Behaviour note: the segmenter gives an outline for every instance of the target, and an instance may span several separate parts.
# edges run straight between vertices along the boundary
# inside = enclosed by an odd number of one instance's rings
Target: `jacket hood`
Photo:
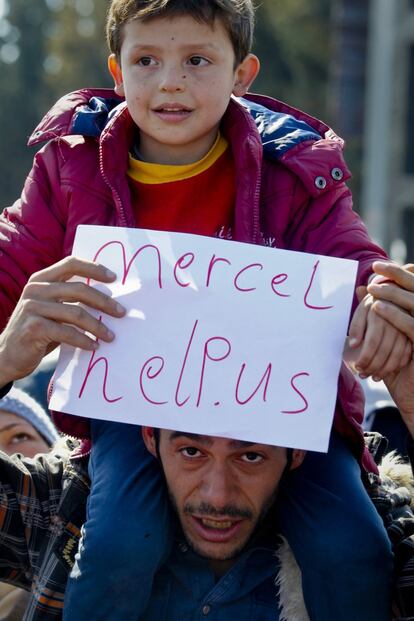
[[[265,155],[272,159],[279,160],[292,150],[304,143],[314,143],[324,139],[336,141],[342,149],[344,143],[328,126],[314,118],[286,104],[266,96],[249,94],[242,98],[233,98],[249,112],[255,123],[262,142]],[[35,129],[27,143],[31,146],[47,140],[70,135],[80,135],[98,138],[105,126],[112,117],[115,109],[123,100],[110,89],[84,89],[63,96],[50,110]]]

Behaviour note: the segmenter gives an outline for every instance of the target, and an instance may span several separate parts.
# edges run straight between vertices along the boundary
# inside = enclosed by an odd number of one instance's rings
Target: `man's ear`
[[[144,443],[147,449],[154,457],[158,458],[157,453],[156,446],[156,442],[154,432],[154,428],[150,427],[142,426],[141,430]]]
[[[120,65],[115,54],[111,54],[108,59],[108,68],[111,75],[114,81],[114,89],[117,95],[125,97],[123,82],[122,70]]]
[[[294,449],[292,453],[292,460],[290,470],[293,470],[297,468],[302,464],[304,459],[306,455],[306,450]]]
[[[260,62],[257,56],[253,54],[248,54],[244,60],[238,66],[235,73],[235,81],[233,89],[233,94],[238,97],[240,97],[246,94],[257,75],[260,69]]]

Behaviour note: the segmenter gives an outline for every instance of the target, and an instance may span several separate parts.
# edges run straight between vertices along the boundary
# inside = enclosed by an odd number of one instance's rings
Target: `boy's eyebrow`
[[[198,42],[194,41],[196,42],[190,43],[186,42],[181,45],[181,49],[187,50],[195,50],[193,49],[202,50],[214,50],[218,47],[214,44],[209,42]],[[143,50],[148,51],[157,51],[161,47],[152,43],[138,43],[130,47],[132,52]]]
[[[211,446],[213,444],[213,440],[211,436],[192,433],[176,431],[171,433],[169,440],[171,442],[178,438],[187,438],[195,441],[199,443],[207,446]],[[242,448],[247,448],[258,445],[257,443],[248,441],[236,440],[229,440],[229,444],[231,448],[237,449]]]

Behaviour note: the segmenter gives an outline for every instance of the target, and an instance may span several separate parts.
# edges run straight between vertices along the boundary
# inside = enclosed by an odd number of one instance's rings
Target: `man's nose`
[[[163,69],[161,76],[160,83],[159,87],[161,91],[166,92],[181,92],[185,90],[186,78],[183,68],[175,65],[166,65]]]
[[[224,465],[217,465],[210,468],[203,478],[200,490],[203,502],[210,504],[218,509],[222,508],[231,503],[233,503],[237,500],[235,490],[235,486],[234,477],[228,468]]]

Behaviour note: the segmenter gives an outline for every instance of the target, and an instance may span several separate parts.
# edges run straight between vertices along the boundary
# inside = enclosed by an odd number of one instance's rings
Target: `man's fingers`
[[[62,302],[80,302],[90,307],[103,312],[112,316],[119,317],[124,315],[125,310],[118,302],[102,292],[82,282],[46,282],[29,282],[23,291],[22,298],[27,299]]]
[[[52,320],[42,317],[38,317],[33,319],[32,326],[35,335],[37,331],[42,334],[42,338],[50,343],[54,343],[65,344],[86,350],[96,350],[98,346],[98,342],[91,338],[76,328],[68,325],[58,323]]]
[[[390,262],[382,261],[373,262],[373,272],[395,282],[401,287],[408,290],[414,290],[414,264],[407,264],[403,266]]]
[[[42,319],[42,318],[63,324],[68,324],[74,326],[83,331],[90,333],[99,339],[109,342],[113,340],[114,334],[100,321],[94,317],[80,305],[60,303],[61,302],[51,302],[39,300],[27,300],[22,302],[22,312],[29,317],[28,321],[36,321],[36,318]]]
[[[383,379],[388,375],[404,367],[408,363],[410,358],[406,356],[406,346],[409,342],[407,337],[398,332],[394,337],[391,331],[387,340],[391,340],[391,352],[386,361],[382,364],[380,363],[376,370],[372,371],[373,379]],[[411,346],[409,350],[411,354]]]
[[[386,302],[379,300],[380,301],[375,301],[372,307],[375,313],[376,313],[408,337],[411,342],[414,342],[414,317],[410,314],[402,310],[390,302]]]
[[[394,304],[403,308],[410,312],[414,312],[414,293],[401,288],[397,285],[390,282],[385,282],[379,284],[373,283],[368,286],[369,292],[377,299],[388,301],[392,301]],[[414,285],[414,279],[413,281],[413,287]]]
[[[66,281],[75,276],[81,277],[102,282],[113,282],[117,276],[113,272],[102,265],[94,262],[71,256],[65,258],[49,267],[35,273],[30,277],[29,282],[51,282]]]

